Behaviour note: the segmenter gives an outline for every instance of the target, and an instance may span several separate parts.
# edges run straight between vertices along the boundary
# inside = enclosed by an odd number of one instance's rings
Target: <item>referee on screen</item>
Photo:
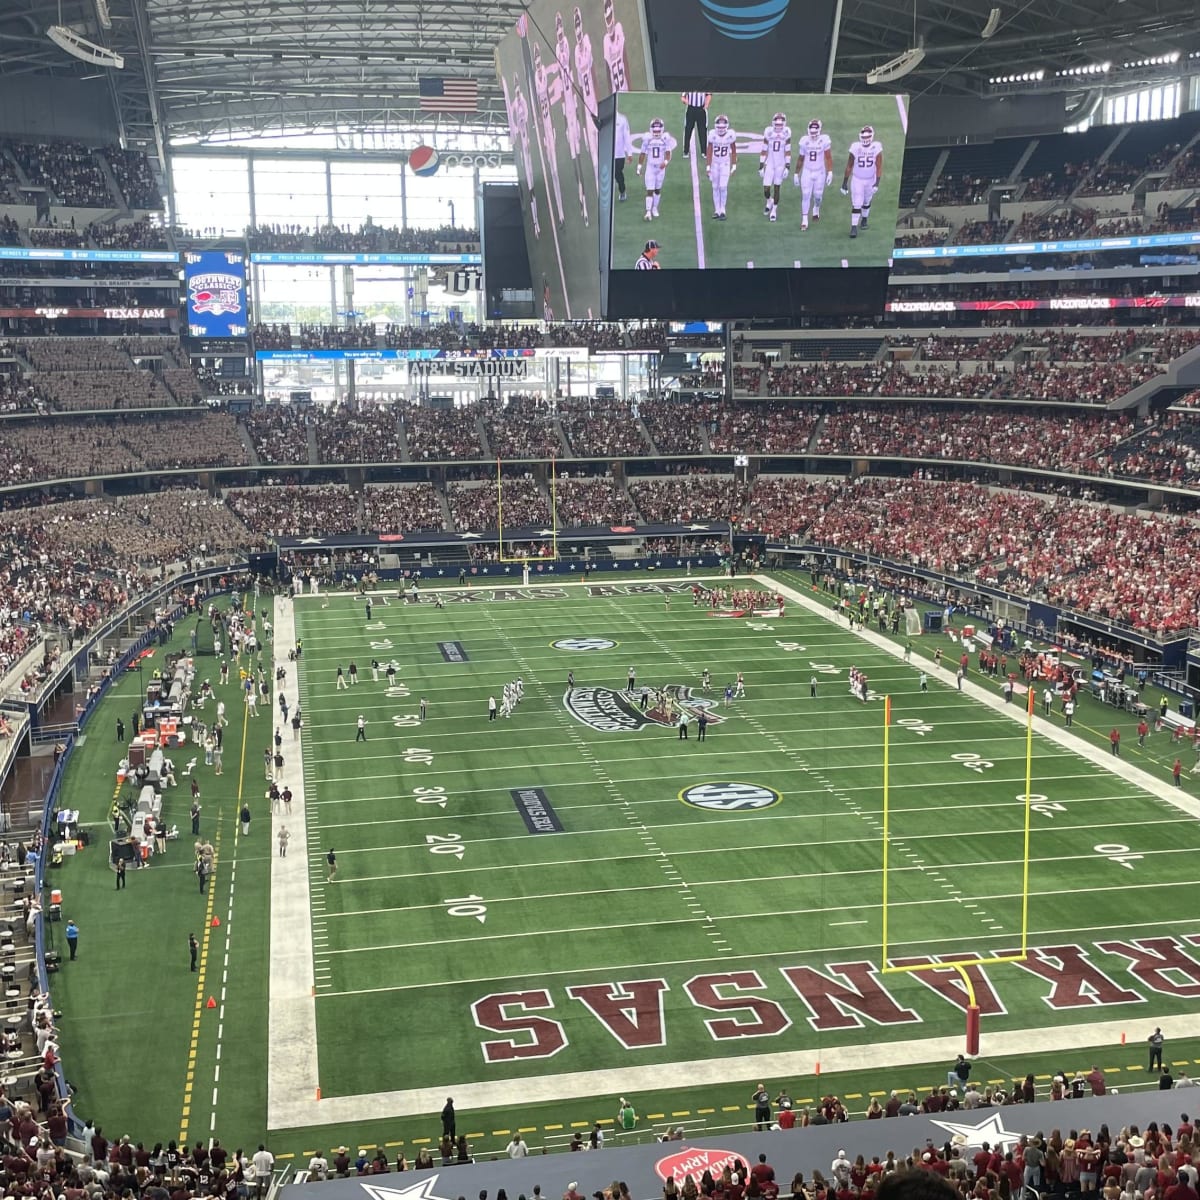
[[[698,157],[704,157],[707,149],[707,110],[713,95],[707,91],[681,92],[681,101],[686,106],[683,142],[683,158],[689,157],[691,137],[694,129],[698,138]]]

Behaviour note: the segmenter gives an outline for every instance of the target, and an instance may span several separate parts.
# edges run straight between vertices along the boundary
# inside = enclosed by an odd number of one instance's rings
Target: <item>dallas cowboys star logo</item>
[[[434,1190],[439,1176],[435,1174],[420,1181],[401,1188],[392,1188],[363,1183],[359,1185],[374,1200],[449,1200],[449,1198],[439,1196]]]
[[[978,1125],[949,1121],[931,1120],[932,1124],[946,1131],[954,1139],[963,1138],[961,1144],[964,1148],[980,1146],[985,1142],[992,1146],[1006,1147],[1017,1144],[1024,1135],[1020,1132],[1009,1131],[1004,1126],[1003,1115],[993,1112]]]

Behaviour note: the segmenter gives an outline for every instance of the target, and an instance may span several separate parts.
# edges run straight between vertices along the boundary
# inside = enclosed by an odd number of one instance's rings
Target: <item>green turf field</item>
[[[880,975],[882,711],[848,696],[845,671],[855,664],[893,698],[889,938],[893,957],[992,955],[1020,946],[1025,733],[1016,713],[958,694],[930,660],[943,638],[915,638],[913,663],[794,603],[784,619],[713,619],[676,591],[668,611],[660,579],[614,572],[614,580],[500,592],[481,586],[444,608],[376,604],[369,630],[360,599],[307,596],[293,606],[303,640],[304,774],[308,849],[281,871],[263,798],[261,754],[271,726],[232,707],[223,777],[200,765],[205,835],[217,840],[217,877],[203,898],[191,873],[184,779],[167,807],[185,841],[116,893],[101,838],[112,790],[115,715],[128,723],[139,674],[125,675],[69,765],[65,792],[99,839],[52,876],[82,930],[80,957],[52,979],[76,1111],[141,1139],[218,1137],[300,1156],[338,1143],[411,1147],[434,1136],[443,1095],[453,1093],[478,1152],[500,1150],[514,1127],[539,1140],[612,1118],[615,1096],[631,1093],[647,1121],[702,1117],[711,1128],[744,1127],[748,1086],[763,1077],[802,1100],[832,1089],[857,1110],[880,1088],[937,1086],[964,1033],[963,993],[955,974]],[[1112,711],[1085,699],[1067,748],[1038,732],[1034,739],[1029,934],[1034,960],[971,971],[983,1017],[983,1076],[993,1078],[1100,1064],[1127,1086],[1145,1086],[1144,1034],[1164,1023],[1170,1059],[1195,1064],[1200,1044],[1184,1040],[1200,987],[1195,919],[1196,777],[1174,792],[1168,771],[1178,749],[1162,734],[1138,750],[1132,717],[1120,715],[1128,780],[1107,769]],[[652,721],[639,726],[620,696],[632,664],[640,682],[695,691],[706,666],[718,693],[742,669],[748,697],[718,709],[704,746]],[[313,1018],[311,1045],[282,1044],[283,1059],[313,1057],[311,1089],[277,1078],[271,1058],[272,992],[303,925],[313,947],[300,966]],[[486,697],[520,673],[527,691],[513,718],[488,725]],[[395,655],[400,680],[393,694],[369,678],[371,656]],[[334,668],[355,659],[361,671],[356,689],[334,692]],[[563,705],[568,670],[576,673],[576,710],[605,728],[591,728]],[[242,838],[235,816],[244,798],[256,812],[251,837]],[[186,937],[202,938],[201,973],[187,972]],[[155,1047],[152,1071],[135,1048],[122,1061],[113,1044]],[[326,885],[323,854],[335,847],[338,881]],[[275,911],[300,880],[305,906]],[[366,744],[353,741],[358,713],[368,717]],[[278,1098],[294,1103],[285,1120],[271,1119]],[[300,763],[289,734],[283,746],[292,770]],[[779,578],[809,596],[808,577]],[[545,830],[550,806],[562,832]]]
[[[295,607],[305,650],[301,684],[310,730],[304,763],[314,879],[331,844],[340,862],[336,883],[316,887],[325,913],[313,921],[320,1084],[325,1097],[519,1080],[531,1099],[564,1099],[587,1087],[652,1086],[653,1066],[737,1057],[745,1078],[893,1041],[962,1035],[965,999],[953,973],[880,976],[882,705],[853,700],[844,681],[851,664],[868,671],[873,690],[893,696],[890,790],[893,843],[889,917],[892,956],[992,957],[1021,947],[1025,734],[1015,711],[997,712],[957,694],[946,672],[919,691],[919,661],[910,665],[793,604],[784,620],[718,620],[678,593],[668,610],[659,584],[548,588],[507,599],[480,587],[468,604],[376,607],[370,632],[357,598],[302,599]],[[1188,931],[1196,887],[1189,862],[1200,841],[1193,817],[1041,735],[1034,737],[1029,937],[1037,962],[973,971],[986,1035],[1191,1011],[1200,970],[1171,933]],[[716,707],[706,744],[638,716],[623,694],[630,665],[642,681],[697,696],[703,668],[713,672],[713,702],[739,669],[746,673],[747,698]],[[487,721],[486,696],[521,674],[526,697],[510,720]],[[394,696],[364,668],[374,654],[395,656],[403,685]],[[530,832],[518,806],[551,807],[562,831]],[[363,683],[335,693],[334,667],[355,658]],[[368,742],[354,743],[354,718],[368,717]],[[455,643],[465,661],[447,661],[438,644]],[[574,713],[565,696],[567,670],[575,670]],[[418,697],[429,700],[428,720],[416,723]],[[360,1030],[387,1028],[387,1038],[362,1038]]]
[[[886,266],[894,243],[904,133],[895,96],[806,97],[716,93],[709,108],[709,130],[718,114],[726,114],[737,135],[738,169],[730,178],[726,221],[714,221],[712,191],[702,158],[683,159],[683,146],[677,145],[665,173],[658,218],[646,222],[644,181],[635,175],[636,162],[627,167],[628,200],[613,203],[612,268],[632,269],[648,237],[660,242],[659,264],[663,269],[782,267]],[[834,183],[824,191],[820,221],[801,233],[801,194],[789,174],[780,190],[778,219],[772,224],[764,214],[763,187],[757,169],[763,134],[775,111],[784,111],[792,131],[793,169],[797,146],[811,119],[819,116],[832,143]],[[872,205],[869,227],[850,239],[850,198],[839,193],[849,148],[866,122],[871,122],[884,149],[884,173]],[[683,138],[676,97],[652,93],[629,93],[619,98],[620,110],[628,115],[636,149],[655,118],[660,117],[677,143]]]

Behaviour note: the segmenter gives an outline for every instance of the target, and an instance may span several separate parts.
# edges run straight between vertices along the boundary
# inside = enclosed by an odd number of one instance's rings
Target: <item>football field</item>
[[[294,605],[305,728],[304,768],[316,1063],[324,1121],[437,1111],[448,1088],[462,1106],[606,1095],[681,1079],[774,1077],[886,1055],[888,1044],[962,1037],[967,994],[955,971],[881,974],[883,701],[890,694],[888,934],[892,963],[1003,957],[1021,950],[1024,914],[1026,733],[1023,707],[956,691],[952,674],[836,623],[794,593],[785,618],[723,619],[692,605],[691,581],[634,582],[613,572],[613,581],[447,590],[446,606],[376,603],[369,624],[360,596],[301,597]],[[1101,1021],[1152,1021],[1194,1011],[1200,980],[1190,916],[1200,895],[1191,864],[1200,832],[1168,788],[1054,735],[1038,716],[1032,740],[1027,962],[969,968],[987,1039],[1049,1036],[1051,1046],[1092,1045]],[[658,691],[678,710],[710,715],[706,741],[680,739]],[[488,699],[521,677],[525,695],[511,716],[488,720]],[[864,704],[848,692],[849,667],[868,672],[873,698]],[[302,1108],[275,1109],[270,1127],[305,1125]],[[396,684],[372,680],[371,658],[397,663]],[[357,663],[359,684],[336,691],[336,667]],[[747,695],[726,705],[723,690],[741,671]],[[336,851],[337,876],[326,883],[328,850]]]

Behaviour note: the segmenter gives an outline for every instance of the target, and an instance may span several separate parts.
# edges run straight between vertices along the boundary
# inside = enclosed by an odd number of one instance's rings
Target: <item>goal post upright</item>
[[[1026,715],[1025,791],[1019,799],[1023,802],[1023,839],[1020,922],[1020,947],[1017,953],[959,957],[937,957],[932,962],[892,963],[889,923],[890,909],[889,901],[891,822],[890,799],[890,731],[892,723],[892,704],[890,695],[884,697],[883,725],[881,943],[880,974],[914,974],[924,971],[955,970],[961,980],[966,1000],[966,1053],[973,1057],[979,1054],[981,1014],[970,969],[1027,961],[1028,957],[1030,853],[1031,849],[1033,721],[1035,690],[1031,685],[1027,693]]]

